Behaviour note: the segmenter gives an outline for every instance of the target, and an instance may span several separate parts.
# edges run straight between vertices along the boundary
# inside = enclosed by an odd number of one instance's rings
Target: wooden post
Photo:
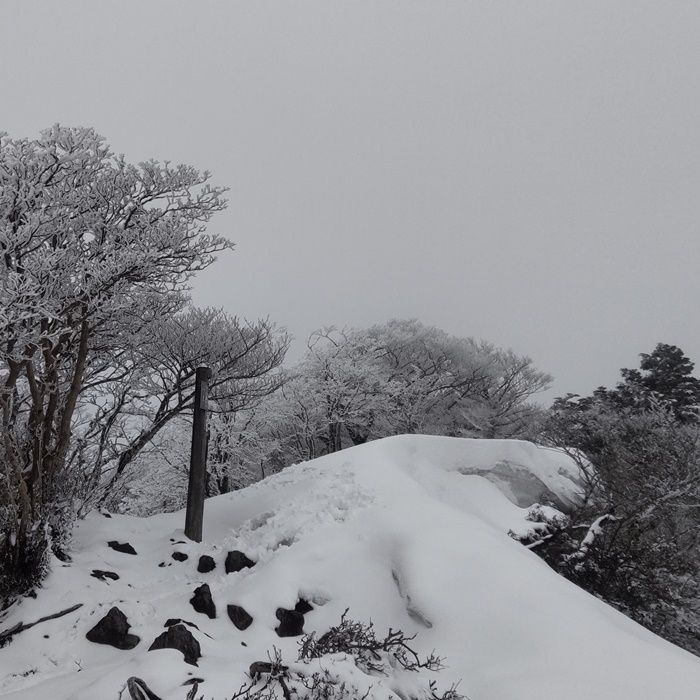
[[[202,535],[206,474],[207,430],[207,415],[208,383],[211,376],[211,370],[207,367],[197,367],[196,372],[196,379],[194,405],[194,414],[189,479],[185,529],[185,536],[196,542],[202,542]]]

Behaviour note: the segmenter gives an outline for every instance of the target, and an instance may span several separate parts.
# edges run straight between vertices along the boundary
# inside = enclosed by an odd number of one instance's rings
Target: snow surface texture
[[[84,602],[80,609],[22,632],[0,652],[0,695],[17,700],[72,700],[117,699],[129,676],[139,676],[164,700],[184,700],[190,687],[181,685],[192,677],[204,679],[196,696],[224,700],[244,683],[250,662],[266,660],[274,645],[288,663],[297,659],[298,638],[278,638],[276,608],[292,609],[300,597],[315,606],[305,617],[305,631],[324,632],[337,623],[346,607],[352,620],[373,621],[379,638],[391,627],[417,636],[412,644],[423,655],[435,649],[448,667],[435,677],[441,690],[460,680],[458,691],[472,700],[620,700],[697,699],[700,691],[700,660],[667,643],[555,574],[535,555],[505,533],[530,530],[526,507],[539,500],[542,490],[566,503],[577,498],[577,469],[565,454],[517,441],[485,441],[407,435],[381,440],[292,467],[247,489],[206,501],[203,544],[194,544],[183,537],[184,512],[144,518],[93,513],[77,529],[72,563],[53,562],[54,570],[38,596],[11,607],[0,623],[0,632]],[[146,651],[169,617],[195,622],[194,633],[203,651],[197,667],[187,665],[178,650]],[[142,642],[128,652],[86,641],[84,634],[117,604]],[[196,587],[208,582],[219,614],[215,620],[194,611],[188,602]],[[256,566],[227,576],[222,565],[228,551],[242,550]],[[255,620],[247,630],[239,631],[226,616],[226,605],[242,605]],[[372,678],[374,698],[391,698],[390,678]],[[202,554],[212,555],[217,567],[207,574],[197,573],[197,562]],[[123,554],[106,546],[109,540],[131,543],[138,555]],[[120,579],[100,581],[89,574],[94,569],[116,572]],[[352,680],[354,667],[339,658],[337,672]],[[190,555],[186,562],[172,560],[174,550]],[[360,691],[364,679],[354,677]]]

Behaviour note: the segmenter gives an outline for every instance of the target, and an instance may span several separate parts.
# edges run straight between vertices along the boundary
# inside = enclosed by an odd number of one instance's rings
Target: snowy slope
[[[267,659],[274,645],[288,662],[296,659],[298,638],[278,638],[276,608],[292,608],[301,597],[315,606],[305,617],[305,630],[323,632],[337,623],[346,607],[354,620],[372,621],[380,634],[390,627],[417,635],[413,645],[424,654],[435,649],[449,667],[436,676],[441,689],[461,680],[458,690],[472,700],[530,700],[554,697],[566,700],[620,700],[697,699],[700,687],[700,660],[658,638],[553,573],[543,562],[505,533],[530,529],[524,506],[534,502],[545,489],[561,501],[576,500],[576,469],[565,455],[518,441],[484,441],[416,436],[385,439],[293,467],[246,490],[207,500],[203,544],[187,543],[182,535],[183,513],[140,518],[92,514],[78,527],[72,564],[54,563],[54,571],[36,600],[29,599],[10,609],[0,623],[0,631],[82,603],[80,609],[22,632],[0,652],[0,695],[17,700],[118,698],[128,676],[141,676],[163,700],[185,700],[187,678],[203,678],[198,695],[224,700],[242,685],[250,662]],[[186,663],[176,650],[146,651],[169,617],[196,622],[202,655],[197,668]],[[86,641],[85,634],[115,603],[125,613],[141,644],[126,652]],[[194,611],[189,602],[195,587],[208,582],[218,611],[216,620]],[[224,574],[223,559],[230,550],[241,550],[257,564],[238,573]],[[244,607],[255,618],[248,630],[238,631],[225,614],[230,603]],[[207,574],[197,573],[197,560],[201,554],[211,554],[218,566]],[[138,552],[134,557],[108,548],[108,540],[128,541]],[[389,697],[389,678],[372,682],[376,698]],[[89,575],[95,569],[117,572],[120,579],[101,581]],[[190,555],[186,562],[172,560],[174,550]]]

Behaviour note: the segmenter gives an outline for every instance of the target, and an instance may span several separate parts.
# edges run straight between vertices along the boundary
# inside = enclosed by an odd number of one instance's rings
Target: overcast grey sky
[[[93,126],[130,160],[167,159],[211,170],[215,183],[231,187],[229,210],[212,221],[211,230],[232,238],[238,247],[195,281],[194,300],[247,318],[269,317],[299,338],[296,354],[310,332],[323,325],[367,326],[397,317],[415,317],[457,335],[479,337],[529,356],[557,378],[550,397],[615,383],[620,366],[638,366],[638,352],[650,352],[658,341],[676,344],[700,364],[700,326],[697,319],[700,252],[700,2],[628,0],[332,1],[63,1],[0,0],[0,128],[14,137],[33,136],[52,124]]]

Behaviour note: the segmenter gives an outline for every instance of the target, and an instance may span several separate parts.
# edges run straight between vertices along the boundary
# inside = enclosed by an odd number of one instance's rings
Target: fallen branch
[[[13,636],[38,624],[43,622],[61,617],[68,614],[81,607],[84,604],[80,603],[69,608],[54,614],[43,617],[33,622],[26,624],[20,622],[12,628],[3,632],[0,632],[0,648],[2,648]]]

